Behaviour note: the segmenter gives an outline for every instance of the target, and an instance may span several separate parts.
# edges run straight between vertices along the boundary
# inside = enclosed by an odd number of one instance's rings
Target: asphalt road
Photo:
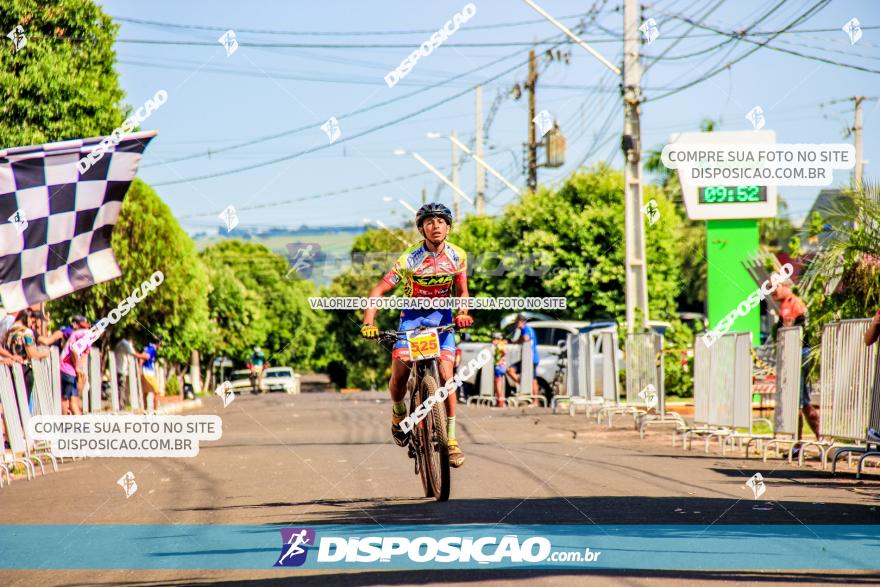
[[[63,463],[61,471],[28,482],[20,480],[0,490],[0,508],[3,524],[278,524],[301,526],[326,523],[693,524],[880,524],[880,477],[858,482],[850,476],[834,479],[813,467],[795,468],[777,461],[764,463],[671,447],[668,430],[657,427],[642,441],[623,417],[612,430],[582,416],[553,415],[546,409],[460,408],[457,433],[468,462],[453,473],[452,500],[442,505],[421,498],[421,485],[404,450],[390,442],[387,394],[365,392],[352,394],[312,393],[297,395],[240,396],[225,410],[217,397],[208,398],[199,412],[222,415],[223,438],[203,445],[198,456],[191,459],[87,459]],[[330,584],[406,584],[440,582],[504,584],[663,584],[737,582],[869,584],[880,576],[863,573],[765,572],[596,572],[575,575],[559,571],[513,572],[390,572],[307,574],[268,569],[264,572],[194,571],[9,571],[0,573],[0,583],[23,585],[92,585],[287,584],[295,574],[297,583]],[[757,471],[763,474],[768,492],[756,503],[744,482]],[[139,491],[128,500],[116,482],[129,469],[136,475]]]

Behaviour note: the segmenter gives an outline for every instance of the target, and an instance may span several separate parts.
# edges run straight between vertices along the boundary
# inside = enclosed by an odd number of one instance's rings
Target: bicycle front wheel
[[[433,405],[430,415],[424,419],[426,442],[422,448],[424,452],[424,460],[434,496],[436,501],[448,501],[451,486],[447,431],[447,418],[445,402],[439,401]],[[419,395],[425,398],[433,396],[439,386],[433,376],[429,375],[422,380],[422,391]]]

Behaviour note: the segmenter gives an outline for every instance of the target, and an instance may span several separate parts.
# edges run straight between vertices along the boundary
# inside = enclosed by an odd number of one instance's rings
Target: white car
[[[229,380],[232,386],[232,392],[237,393],[250,392],[252,388],[250,377],[250,370],[236,370],[231,373]]]
[[[263,373],[263,388],[267,391],[282,391],[290,394],[299,393],[300,389],[299,380],[300,376],[294,373],[293,369],[289,367],[273,367],[266,369]]]

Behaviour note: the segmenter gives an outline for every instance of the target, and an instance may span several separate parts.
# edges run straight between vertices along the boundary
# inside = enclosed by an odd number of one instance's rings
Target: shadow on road
[[[753,499],[751,491],[744,487],[742,499],[690,497],[603,496],[587,497],[452,499],[444,504],[421,498],[396,498],[330,499],[256,503],[236,505],[176,509],[180,512],[249,509],[277,510],[280,516],[291,508],[302,508],[310,514],[308,520],[296,515],[271,524],[303,525],[336,523],[425,524],[471,524],[475,523],[540,524],[871,524],[880,523],[880,513],[875,506],[858,504],[799,501],[772,501],[772,488],[758,500]]]
[[[860,585],[877,584],[878,573],[851,572],[729,571],[626,571],[604,570],[568,572],[560,570],[484,571],[461,571],[449,570],[441,573],[422,571],[342,572],[323,574],[287,574],[278,577],[245,579],[216,578],[167,580],[163,581],[137,581],[88,583],[89,586],[99,585],[105,587],[124,585],[134,587],[157,587],[161,585],[189,586],[210,585],[220,587],[276,587],[291,585],[351,586],[434,584],[464,584],[493,581],[497,584],[534,584],[539,581],[544,584],[563,585],[584,584],[623,585],[645,584],[650,580],[651,584],[681,585],[685,583],[703,585],[711,581],[736,582],[740,584],[830,584]],[[68,583],[67,587],[84,587],[86,583]]]

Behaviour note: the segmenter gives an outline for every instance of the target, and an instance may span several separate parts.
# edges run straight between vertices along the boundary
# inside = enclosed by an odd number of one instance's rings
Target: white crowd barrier
[[[856,472],[859,477],[865,457],[875,456],[876,451],[871,451],[866,441],[866,430],[880,423],[880,407],[878,372],[878,343],[867,347],[864,343],[864,335],[871,323],[870,319],[836,321],[825,325],[822,331],[822,351],[820,385],[820,434],[825,443],[820,449],[824,468],[831,449],[835,450],[832,460],[832,473],[836,473],[838,457],[862,453]]]
[[[0,405],[3,411],[2,415],[5,433],[0,435],[0,483],[3,487],[3,474],[5,474],[7,484],[11,483],[10,469],[18,464],[22,465],[29,481],[37,474],[35,464],[39,466],[41,474],[45,475],[44,458],[57,472],[57,461],[46,449],[45,443],[38,443],[27,433],[28,423],[31,416],[25,379],[22,365],[16,364],[11,368],[0,364]],[[9,451],[5,450],[3,443],[8,440],[10,447]]]
[[[705,451],[708,452],[709,442],[713,436],[719,438],[735,433],[737,428],[746,428],[750,433],[752,429],[751,396],[752,368],[751,353],[751,332],[731,332],[721,336],[708,348],[704,342],[705,338],[702,334],[695,339],[694,388],[694,425],[676,430],[682,434],[683,446],[688,449],[695,434],[705,438]],[[677,433],[673,432],[673,446]]]
[[[820,444],[812,441],[805,441],[800,438],[799,431],[801,385],[806,385],[803,380],[802,365],[803,337],[804,333],[802,327],[794,327],[780,328],[777,333],[776,378],[776,391],[774,395],[774,412],[772,437],[763,445],[762,458],[766,463],[767,453],[770,449],[778,450],[784,444],[788,449],[788,459],[791,463],[794,449],[799,446]],[[746,458],[749,454],[751,440],[746,446]],[[764,439],[755,437],[760,441]]]
[[[477,353],[487,350],[492,353],[492,360],[483,365],[475,379],[479,381],[478,394],[468,398],[467,404],[474,404],[490,406],[496,404],[496,399],[494,389],[494,374],[495,358],[494,348],[491,343],[488,343],[475,347]]]

